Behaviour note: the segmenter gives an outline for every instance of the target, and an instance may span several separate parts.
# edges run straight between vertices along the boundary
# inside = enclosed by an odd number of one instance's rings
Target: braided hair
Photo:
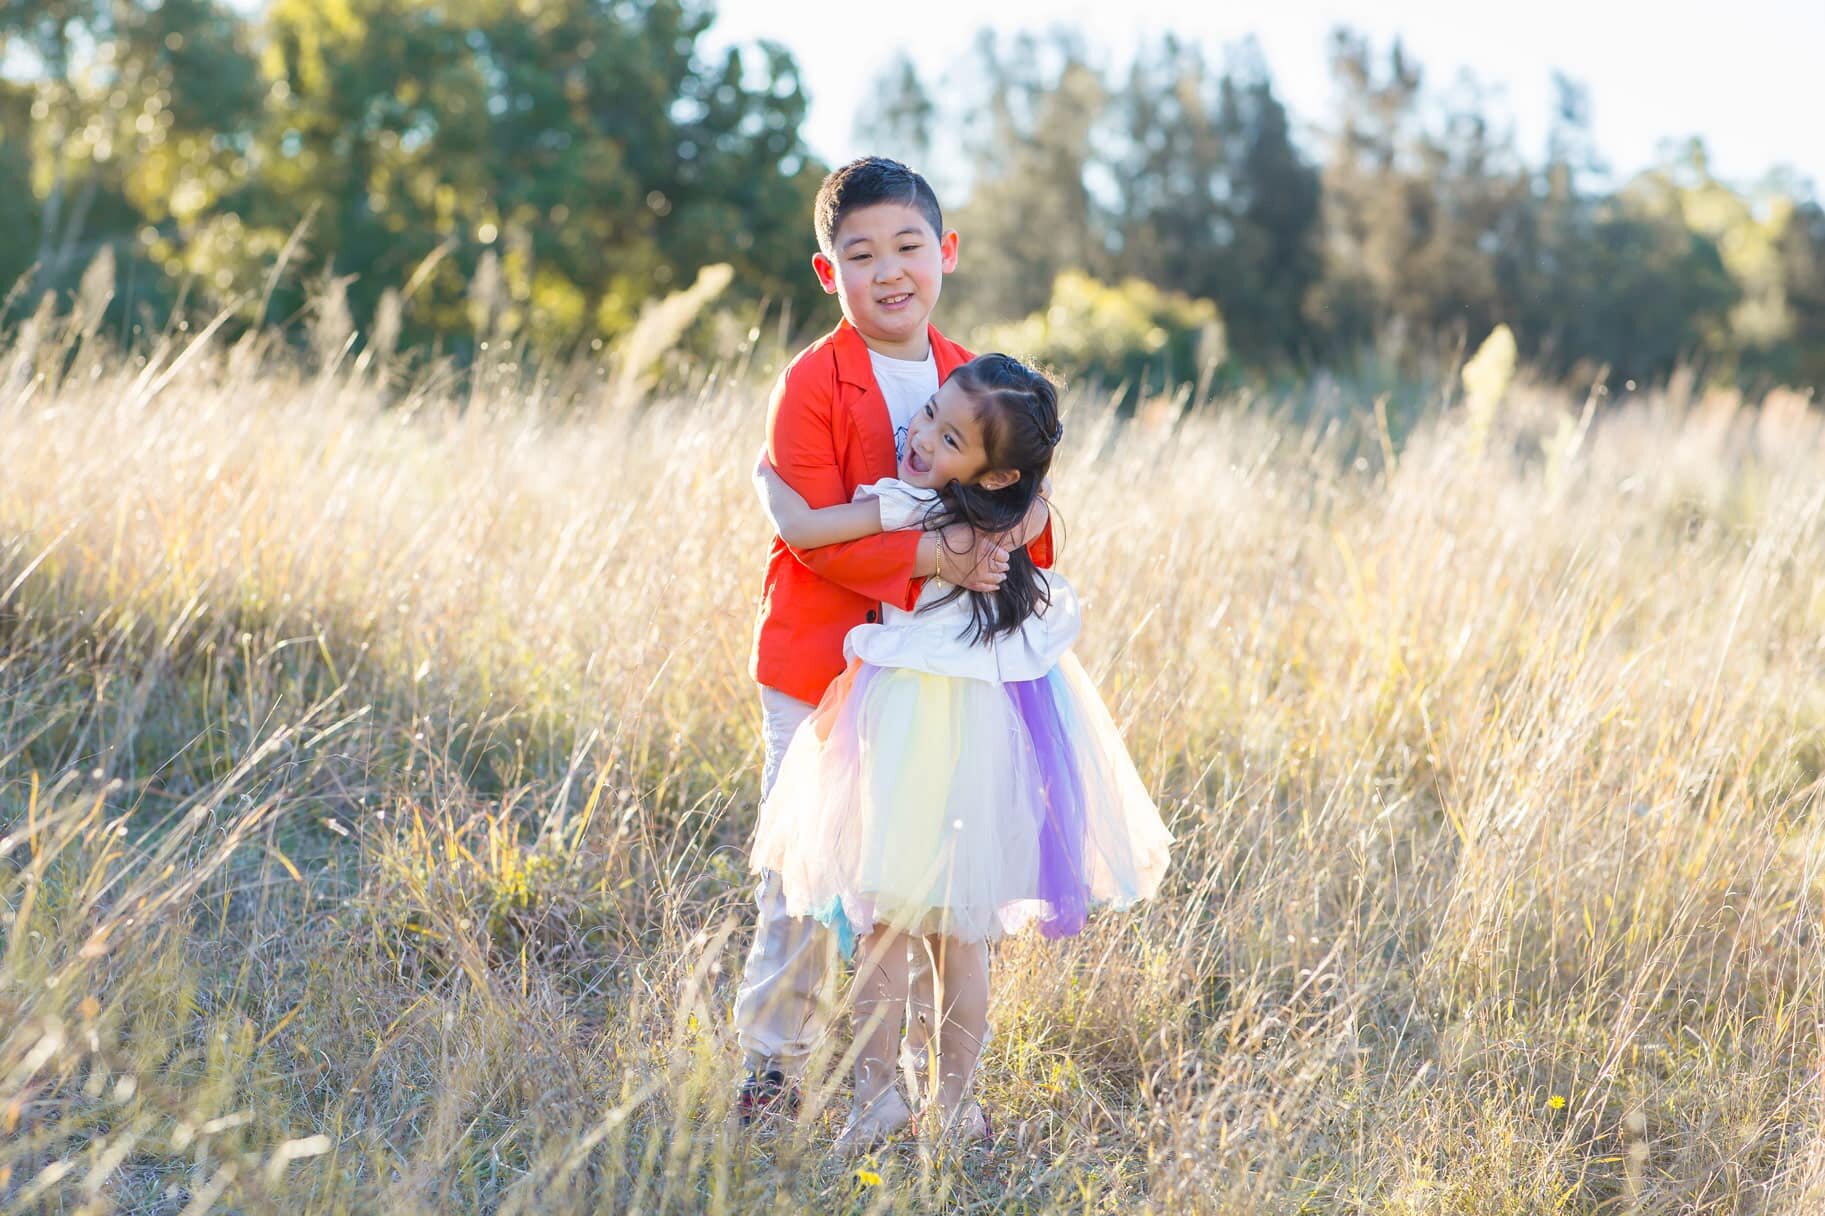
[[[1036,369],[1010,356],[991,352],[957,367],[950,376],[974,405],[989,470],[1017,470],[1019,478],[997,490],[953,480],[939,490],[940,503],[927,527],[963,523],[984,534],[1003,534],[1022,524],[1049,471],[1055,449],[1063,434],[1055,385]],[[1024,547],[1010,553],[1006,578],[995,592],[985,593],[956,588],[950,596],[969,595],[972,609],[971,640],[982,641],[1018,630],[1029,616],[1041,614],[1051,602],[1047,585]]]

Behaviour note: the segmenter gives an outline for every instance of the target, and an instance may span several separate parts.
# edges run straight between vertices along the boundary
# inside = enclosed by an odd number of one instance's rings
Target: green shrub
[[[1215,302],[1161,289],[1134,277],[1111,286],[1075,270],[1057,276],[1048,307],[1025,318],[981,328],[973,334],[975,350],[1002,350],[1034,361],[1072,381],[1095,379],[1111,386],[1126,381],[1143,393],[1158,391],[1176,382],[1195,379],[1226,356],[1225,330]]]

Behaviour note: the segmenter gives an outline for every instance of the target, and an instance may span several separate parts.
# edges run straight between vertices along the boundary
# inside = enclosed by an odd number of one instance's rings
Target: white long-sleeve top
[[[966,594],[944,603],[955,587],[935,577],[927,581],[912,612],[884,604],[880,623],[857,626],[845,638],[845,658],[885,667],[907,668],[941,675],[997,682],[1027,681],[1044,677],[1075,640],[1081,628],[1080,606],[1071,584],[1050,570],[1039,570],[1052,600],[1013,632],[1000,634],[990,641],[974,641],[970,600]],[[891,477],[857,489],[854,499],[879,498],[884,532],[920,527],[939,499],[938,493]]]

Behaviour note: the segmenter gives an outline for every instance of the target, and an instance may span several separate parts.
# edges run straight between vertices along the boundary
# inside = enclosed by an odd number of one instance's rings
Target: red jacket
[[[902,530],[808,550],[793,550],[776,536],[771,543],[751,660],[751,673],[758,683],[814,704],[844,667],[842,642],[851,627],[877,619],[883,601],[911,611],[925,579],[913,574],[920,533]],[[868,348],[858,331],[847,321],[800,353],[780,375],[769,403],[767,449],[772,466],[814,509],[850,501],[857,488],[897,474],[895,443],[885,400],[874,379]],[[929,329],[940,383],[972,353]],[[1028,548],[1035,563],[1045,568],[1053,561],[1050,525]]]

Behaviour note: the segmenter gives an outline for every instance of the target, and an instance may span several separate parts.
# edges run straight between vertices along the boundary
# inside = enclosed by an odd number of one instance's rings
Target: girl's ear
[[[991,491],[999,491],[1017,483],[1021,475],[1019,469],[1007,469],[1005,470],[992,470],[983,474],[978,480],[977,484],[984,489]]]

